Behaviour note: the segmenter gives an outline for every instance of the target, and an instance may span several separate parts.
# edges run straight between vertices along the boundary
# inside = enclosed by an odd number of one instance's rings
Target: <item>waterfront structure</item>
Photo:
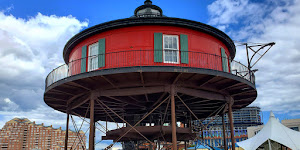
[[[281,124],[293,130],[298,131],[299,131],[300,127],[300,119],[286,119],[284,120],[283,121],[282,119]],[[259,126],[255,126],[249,127],[247,129],[248,137],[250,138],[256,135],[264,126],[265,125],[257,125]]]
[[[248,127],[261,125],[263,124],[261,118],[261,111],[259,107],[246,107],[239,110],[237,110],[233,112],[234,132],[234,136],[236,140],[236,142],[239,142],[248,139],[247,129]],[[224,143],[222,133],[222,118],[220,117],[216,117],[215,119],[209,118],[205,119],[202,123],[208,126],[207,128],[208,129],[203,131],[203,142],[200,144],[208,145],[214,147],[222,147],[223,149]],[[228,116],[227,113],[224,117],[225,126],[226,130],[226,137],[228,145],[231,145],[230,134],[230,130],[229,125]],[[196,126],[201,127],[199,124]],[[212,123],[211,121],[213,119]]]
[[[297,125],[295,120],[289,121],[288,122],[292,124],[292,129],[287,127],[280,123],[279,119],[275,118],[275,116],[272,111],[271,113],[270,111],[270,116],[268,121],[264,127],[254,136],[250,138],[247,140],[239,142],[237,144],[244,149],[247,150],[268,149],[268,150],[277,149],[285,149],[298,150],[300,149],[300,145],[299,141],[300,137],[300,132],[295,130],[295,125],[300,126],[298,121]]]
[[[65,145],[65,136],[66,132],[60,128],[53,128],[51,124],[51,126],[44,126],[44,124],[35,124],[35,122],[32,122],[26,118],[14,118],[6,123],[0,131],[0,150],[30,150],[34,149],[39,150],[60,150],[64,149]],[[68,150],[74,145],[72,149],[81,150],[85,149],[86,145],[86,137],[82,130],[79,134],[82,138],[83,142],[80,142],[77,133],[69,130],[69,135]]]
[[[50,72],[46,79],[46,87],[44,95],[44,100],[47,105],[57,110],[67,114],[67,129],[70,115],[75,115],[90,119],[89,149],[93,150],[95,146],[95,125],[99,121],[125,123],[127,126],[110,131],[106,130],[106,134],[101,140],[113,140],[114,143],[105,149],[111,148],[117,142],[125,143],[124,149],[134,149],[146,141],[152,150],[153,144],[160,146],[160,142],[165,143],[172,143],[172,149],[177,150],[177,142],[185,142],[198,138],[197,133],[191,130],[191,120],[197,120],[212,116],[228,114],[231,132],[233,133],[232,111],[244,108],[255,100],[257,96],[254,74],[250,68],[234,60],[236,50],[233,41],[223,32],[211,26],[199,22],[183,19],[164,16],[161,8],[152,4],[151,0],[146,0],[143,5],[137,8],[132,17],[103,23],[89,28],[79,33],[69,40],[63,49],[63,56],[66,64],[59,67]],[[177,127],[176,121],[185,125],[181,128]],[[234,136],[230,137],[234,142]]]

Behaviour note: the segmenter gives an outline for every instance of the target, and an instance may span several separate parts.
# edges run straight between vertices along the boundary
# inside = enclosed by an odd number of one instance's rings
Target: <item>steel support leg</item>
[[[222,114],[222,118],[223,132],[223,140],[224,146],[224,150],[228,150],[227,146],[227,142],[226,137],[227,137],[226,132],[226,130],[224,118],[224,114]]]
[[[272,150],[270,139],[268,139],[268,142],[269,150]]]
[[[151,143],[149,143],[149,150],[155,150],[153,148],[153,144]]]
[[[232,150],[235,150],[235,145],[234,130],[233,120],[232,111],[232,100],[233,102],[232,97],[228,105],[228,115],[230,123],[230,128],[231,136]]]
[[[158,138],[158,150],[162,149],[160,147],[160,140]]]
[[[66,128],[65,141],[65,150],[67,150],[68,144],[68,137],[69,123],[69,111],[67,111],[67,119]]]
[[[173,150],[177,150],[177,143],[176,128],[176,123],[175,108],[175,88],[173,84],[171,87],[170,95],[171,93],[171,121],[172,125],[171,123],[172,127],[172,140]]]
[[[94,143],[95,138],[94,140],[95,134],[95,126],[94,122],[95,124],[94,117],[94,99],[91,99],[90,102],[90,126],[89,141],[89,150],[94,150],[94,144],[95,142]]]

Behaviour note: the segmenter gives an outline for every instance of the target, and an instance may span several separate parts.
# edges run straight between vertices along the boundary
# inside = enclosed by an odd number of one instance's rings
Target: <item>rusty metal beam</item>
[[[140,76],[141,82],[143,87],[145,88],[144,78],[142,72],[140,72]],[[145,95],[145,98],[148,103],[149,101],[149,99],[147,93],[143,94]]]
[[[78,129],[76,124],[75,121],[71,115],[70,115],[74,128],[77,135],[78,138],[79,136],[79,140],[83,150],[85,150],[84,144],[85,145],[83,141],[82,137],[79,132],[81,131]],[[73,144],[75,143],[75,139],[73,142]],[[73,146],[72,144],[71,150]],[[76,144],[75,149],[77,146]]]
[[[171,102],[171,118],[172,134],[172,144],[173,150],[177,150],[177,143],[176,128],[176,118],[175,114],[176,116],[175,111],[175,87],[176,86],[172,85],[170,90]]]
[[[200,101],[188,102],[186,102],[190,105],[197,104],[201,104],[201,106],[204,106],[209,105],[209,106],[213,104],[223,104],[223,102],[219,101],[205,100]]]
[[[232,150],[235,150],[235,145],[234,130],[233,120],[232,111],[232,106],[234,102],[233,98],[232,97],[228,97],[228,116],[230,123],[231,140]]]
[[[222,91],[223,90],[229,89],[235,87],[237,87],[241,85],[244,85],[246,83],[239,82],[235,82],[234,84],[222,87],[223,88],[220,88],[218,89]]]
[[[52,100],[47,100],[47,103],[51,105],[52,104],[53,104],[64,105],[62,106],[66,105],[66,101],[62,101]]]
[[[63,91],[59,89],[53,89],[55,88],[51,89],[50,93],[51,92],[60,93],[72,96],[74,96],[74,94],[72,93],[68,93],[70,92]],[[57,88],[57,87],[56,86],[56,88]]]
[[[189,77],[182,82],[187,82],[188,81],[194,77],[200,74],[194,73],[189,76],[191,77]]]
[[[69,135],[68,137],[69,125],[69,112],[67,109],[67,119],[66,128],[65,141],[65,145],[64,149],[67,150],[68,146],[68,139]]]
[[[144,106],[134,102],[130,102],[127,100],[121,99],[123,100],[110,96],[104,96],[106,97],[117,101],[122,103],[126,103],[132,105],[144,108],[146,107]]]
[[[132,129],[136,131],[138,133],[144,138],[151,144],[152,142],[137,130],[134,128],[135,127],[131,125],[125,120],[115,112],[102,102],[103,101],[97,100],[98,103],[100,104],[100,103],[112,112],[120,119],[127,123],[127,125],[129,125],[131,127],[130,130],[129,130],[126,132],[120,137],[115,141],[117,142],[123,137]],[[141,122],[140,120],[135,126]]]
[[[215,79],[216,76],[208,76],[210,77],[206,77],[203,82],[199,84],[199,87],[203,86],[211,81]]]
[[[82,105],[87,102],[87,101],[91,99],[91,98],[92,97],[88,96],[84,99],[78,99],[75,101],[73,101],[73,103],[69,104],[70,106],[69,105],[70,109],[74,109]]]
[[[176,90],[177,92],[182,93],[188,95],[197,97],[211,100],[218,100],[225,101],[225,97],[221,94],[207,91],[202,90],[198,90],[182,87],[177,87]]]
[[[132,96],[128,96],[128,97],[137,102],[139,102],[137,99]]]
[[[99,90],[100,95],[103,96],[124,96],[141,95],[155,93],[167,92],[166,91],[168,86],[156,86],[152,87],[144,87],[146,88],[141,87],[133,88],[121,89],[105,90]]]
[[[243,94],[248,93],[256,92],[256,90],[252,89],[248,90],[243,91],[230,94],[232,97],[235,96]]]
[[[223,140],[224,146],[224,150],[228,150],[227,145],[227,143],[226,136],[227,138],[226,133],[225,122],[224,118],[224,114],[222,114],[222,121],[223,135]]]
[[[46,96],[45,94],[44,99],[50,99],[46,101],[50,101],[55,100],[60,101],[65,101],[67,99],[55,97]]]
[[[48,105],[52,106],[56,106],[54,107],[61,106],[65,106],[65,104],[59,104],[53,103]]]
[[[108,111],[107,113],[107,111],[98,101],[97,99],[96,101],[101,107],[110,118],[112,121],[116,122],[113,118],[109,113]],[[118,129],[119,128],[120,128],[117,122],[116,124]]]
[[[244,101],[252,101],[256,98],[252,97],[251,98],[247,98],[235,100],[235,102]]]
[[[182,73],[178,73],[175,78],[172,78],[171,80],[173,85],[176,84],[176,83],[179,79],[181,77]]]
[[[73,140],[73,144],[72,144],[71,148],[72,150],[74,143],[75,145],[75,141],[77,140],[78,137],[80,141],[80,142],[82,145],[83,149],[85,149],[85,147],[83,147],[83,142],[81,141],[83,141],[82,137],[79,132],[80,132],[81,129],[86,118],[87,118],[87,114],[89,109],[89,107],[88,107],[85,112],[85,114],[83,118],[85,118],[83,119],[82,118],[80,115],[76,114],[76,112],[72,111],[71,112],[71,113],[76,115],[83,120],[80,127],[77,131],[78,131],[77,134],[76,138]],[[77,126],[75,122],[73,122],[73,124],[76,131],[77,128]],[[75,146],[75,148],[76,148],[79,143],[78,142]],[[72,121],[73,121],[73,117],[71,116]],[[86,133],[88,130],[85,132]]]
[[[87,92],[83,92],[85,93],[78,94],[74,96],[67,100],[67,104],[70,104],[71,103],[76,99],[86,94],[87,94]]]
[[[94,144],[95,146],[95,127],[94,112],[94,102],[95,100],[93,96],[90,100],[90,126],[89,141],[89,150],[93,150],[95,149]]]
[[[154,108],[147,114],[139,121],[133,126],[130,124],[125,120],[121,117],[115,112],[112,110],[106,105],[101,101],[99,100],[96,101],[99,103],[100,105],[100,103],[104,106],[111,111],[118,117],[129,125],[131,128],[115,141],[117,142],[131,130],[133,129],[134,130],[138,133],[144,138],[151,144],[153,143],[148,139],[145,136],[135,129],[135,125],[136,126],[141,122],[147,117],[151,114],[162,104],[170,97],[168,97],[164,100],[158,105]]]
[[[82,88],[86,90],[90,91],[91,89],[85,86],[75,82],[75,81],[70,82],[66,83],[76,87]]]
[[[118,89],[118,86],[117,86],[107,78],[105,76],[101,75],[101,77],[105,80],[115,88]]]
[[[158,104],[163,98],[167,93],[168,92],[164,92],[159,98],[156,102],[154,102],[152,106],[151,107],[151,108]]]

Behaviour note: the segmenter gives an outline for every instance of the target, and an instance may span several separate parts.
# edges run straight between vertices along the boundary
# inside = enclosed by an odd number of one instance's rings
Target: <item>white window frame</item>
[[[95,68],[92,67],[91,59],[92,60],[93,59],[98,59],[99,55],[100,54],[92,55],[91,54],[91,48],[95,46],[96,46],[98,51],[99,47],[98,42],[96,43],[94,43],[88,46],[89,50],[88,48],[89,52],[88,50],[88,71],[92,71],[98,69],[98,64],[100,62],[97,62],[97,67]]]
[[[180,56],[179,58],[179,39],[178,35],[163,35],[163,57],[164,63],[168,63],[179,64],[180,61],[179,60]],[[172,49],[166,48],[165,47],[165,37],[175,37],[177,40],[177,49]],[[165,56],[165,50],[174,50],[175,51],[176,50],[177,52],[177,62],[170,61],[166,61],[165,58],[166,54]]]

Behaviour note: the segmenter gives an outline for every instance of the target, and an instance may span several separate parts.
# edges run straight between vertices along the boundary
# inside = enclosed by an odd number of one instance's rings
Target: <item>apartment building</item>
[[[233,113],[234,131],[234,135],[236,142],[239,142],[248,139],[247,128],[248,127],[261,125],[263,124],[261,118],[261,111],[259,107],[246,107],[239,110],[234,111]],[[203,139],[202,144],[207,145],[214,147],[222,147],[224,146],[223,137],[222,118],[221,117],[217,117],[212,121],[211,122],[212,118],[208,118],[202,122],[203,124],[208,126],[208,130],[204,130],[203,135],[202,133]],[[227,114],[225,114],[224,117],[224,122],[225,122],[227,145],[231,146],[230,132],[229,123]],[[200,123],[195,122],[196,126]]]
[[[32,149],[39,150],[63,150],[65,146],[65,136],[66,132],[60,128],[53,128],[51,124],[51,126],[46,126],[43,124],[37,124],[33,122],[26,118],[14,118],[6,123],[2,129],[0,129],[0,149],[3,150],[34,150]],[[69,130],[68,147],[68,149],[79,150],[86,149],[86,137],[83,131],[80,131],[79,133]]]

